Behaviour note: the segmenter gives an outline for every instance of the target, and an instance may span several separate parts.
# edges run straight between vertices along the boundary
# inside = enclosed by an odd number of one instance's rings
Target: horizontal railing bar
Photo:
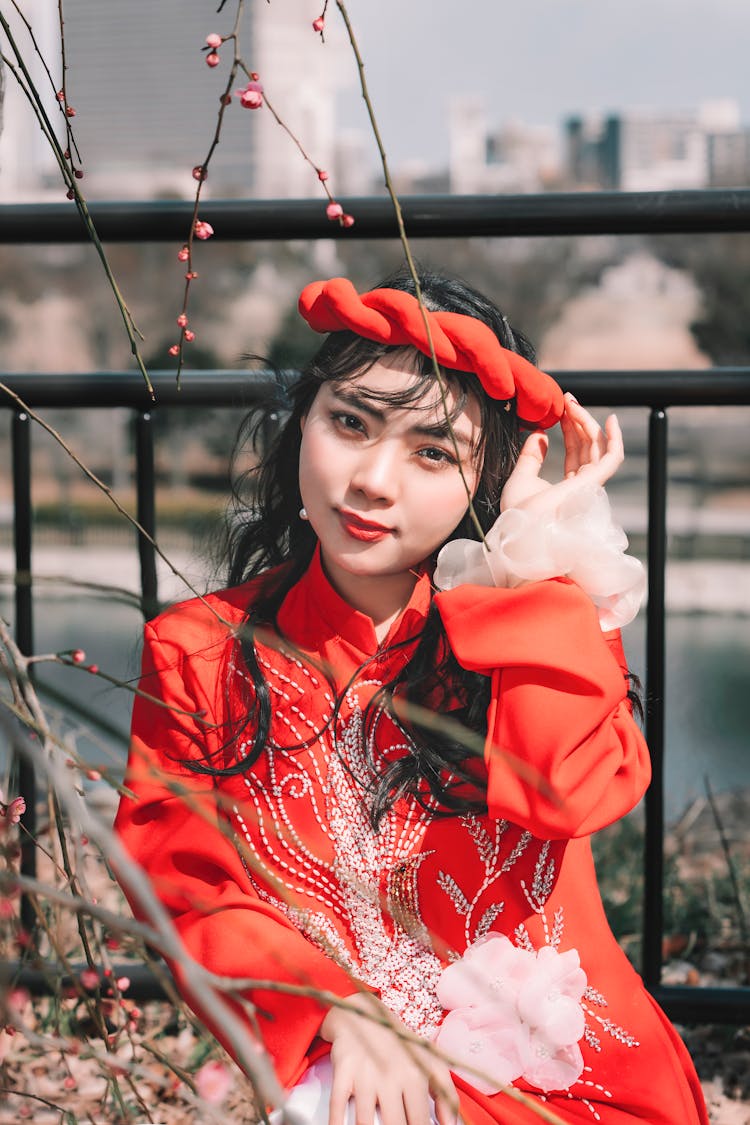
[[[684,191],[618,192],[580,192],[492,195],[404,195],[400,201],[408,234],[411,238],[552,236],[622,234],[707,233],[750,230],[750,189],[712,189]],[[261,200],[202,200],[201,217],[214,225],[216,240],[379,239],[399,237],[392,204],[386,195],[341,199],[344,209],[356,217],[354,226],[346,229],[326,218],[323,199]],[[106,242],[184,242],[193,212],[193,201],[138,201],[89,202],[89,209],[101,239]],[[0,242],[9,244],[74,243],[89,239],[72,202],[8,204],[0,207]]]
[[[652,990],[652,994],[671,1019],[681,1023],[704,1022],[743,1024],[747,1022],[747,1014],[750,1009],[750,987],[697,987],[661,986]],[[61,973],[57,964],[49,964],[43,969],[22,967],[10,962],[0,963],[0,979],[26,989],[33,996],[49,995],[54,987],[72,984],[73,976]],[[135,1000],[164,1000],[169,997],[152,969],[143,963],[123,962],[112,969],[112,979],[127,977],[130,982],[126,992],[127,998]],[[87,966],[82,964],[74,969],[74,975],[78,976]]]
[[[750,366],[705,369],[632,371],[551,371],[564,389],[571,391],[588,405],[667,407],[671,406],[750,405]],[[146,409],[152,404],[140,374],[131,370],[87,373],[22,373],[0,374],[0,381],[17,394],[31,407],[91,408],[125,406]],[[274,385],[274,373],[264,370],[183,371],[179,388],[174,371],[151,371],[157,406],[248,406],[264,396]],[[15,402],[0,390],[0,407],[14,408]]]

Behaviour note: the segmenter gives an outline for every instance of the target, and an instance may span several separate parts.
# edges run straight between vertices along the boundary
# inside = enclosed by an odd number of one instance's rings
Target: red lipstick
[[[366,520],[350,512],[339,510],[339,517],[343,527],[347,534],[360,541],[373,542],[383,538],[391,533],[392,529],[388,527],[375,522]]]

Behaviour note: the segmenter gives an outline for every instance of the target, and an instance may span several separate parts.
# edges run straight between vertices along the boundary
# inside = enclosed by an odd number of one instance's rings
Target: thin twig
[[[399,199],[391,176],[386,152],[375,114],[366,79],[364,62],[344,0],[335,0],[345,24],[349,40],[357,63],[361,92],[366,105],[371,126],[378,150],[383,171],[385,184],[393,205],[401,242],[415,289],[415,295],[419,305],[435,376],[440,390],[441,401],[454,450],[458,469],[467,498],[470,517],[485,549],[490,550],[474,507],[472,492],[464,473],[458,443],[451,420],[448,399],[448,389],[436,354],[430,321],[424,301],[418,273],[408,238]]]

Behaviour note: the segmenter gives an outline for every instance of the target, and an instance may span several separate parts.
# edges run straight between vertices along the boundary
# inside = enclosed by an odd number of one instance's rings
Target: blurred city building
[[[77,110],[73,125],[85,172],[84,188],[89,198],[190,198],[195,188],[191,169],[204,161],[215,133],[220,97],[226,87],[232,44],[219,48],[219,66],[206,66],[204,48],[207,33],[231,31],[228,13],[216,15],[187,0],[128,0],[127,4],[95,4],[87,0],[65,0],[65,21],[69,103]],[[402,193],[521,193],[560,189],[661,190],[750,185],[750,129],[741,123],[737,103],[726,98],[683,111],[625,108],[606,113],[569,115],[559,127],[493,120],[487,101],[481,95],[456,93],[450,100],[446,127],[449,143],[448,163],[407,162],[394,169],[395,184]],[[320,13],[320,0],[278,0],[248,5],[240,32],[241,57],[259,75],[270,103],[316,166],[328,170],[335,195],[361,195],[383,190],[382,177],[373,178],[374,146],[370,133],[341,129],[338,111],[342,97],[355,93],[356,69],[341,21],[327,20],[324,44],[310,25]],[[259,111],[243,109],[235,96],[228,106],[204,191],[214,197],[296,198],[322,196],[316,173],[266,105]],[[6,67],[0,154],[0,198],[6,202],[61,197],[60,172],[23,94]],[[34,33],[58,86],[60,72],[58,10],[54,0],[41,0],[30,7]],[[46,91],[46,111],[62,132],[64,124],[54,89],[35,58],[20,18],[10,15],[38,87]],[[232,93],[246,83],[238,77]]]
[[[229,32],[228,19],[181,0],[128,0],[127,4],[92,5],[89,0],[65,0],[65,18],[68,103],[77,110],[73,124],[85,171],[85,194],[98,198],[190,197],[194,189],[193,167],[205,159],[212,141],[230,63],[231,43],[219,48],[220,65],[208,68],[203,50],[208,32]],[[363,140],[346,133],[337,148],[336,99],[355,74],[343,31],[332,21],[324,45],[317,41],[311,21],[321,13],[319,0],[249,5],[241,32],[241,54],[247,65],[258,72],[272,104],[318,167],[340,170],[348,184],[336,193],[370,189],[361,179]],[[224,117],[220,142],[215,150],[204,191],[216,197],[300,197],[320,195],[320,182],[292,139],[267,110],[244,110],[235,96]],[[7,202],[60,196],[60,173],[23,93],[8,73],[0,148],[0,197]],[[31,14],[34,34],[59,86],[60,77],[58,14],[54,0],[43,0]],[[32,68],[37,86],[46,93],[48,115],[63,128],[54,90],[38,64]],[[29,39],[16,19],[19,42],[31,57]],[[241,75],[233,87],[240,88],[247,82]]]
[[[557,131],[552,127],[530,125],[512,122],[491,130],[488,124],[488,108],[485,100],[477,95],[452,98],[449,113],[449,190],[455,194],[543,191],[556,183],[560,172],[560,145]]]
[[[566,179],[571,187],[630,191],[698,189],[714,186],[740,186],[750,182],[750,131],[740,123],[739,107],[731,99],[705,103],[694,111],[629,110],[605,115],[577,115],[568,117],[564,123]]]

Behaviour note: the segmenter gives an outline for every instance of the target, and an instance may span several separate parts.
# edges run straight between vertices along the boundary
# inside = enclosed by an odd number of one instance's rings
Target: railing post
[[[138,411],[135,420],[136,487],[137,495],[137,520],[153,540],[156,530],[155,497],[155,474],[152,412],[148,411]],[[137,535],[141,577],[141,606],[144,619],[149,620],[159,612],[156,555],[153,544],[139,531]]]
[[[32,537],[31,460],[31,418],[25,411],[14,411],[11,434],[14,514],[15,596],[15,640],[24,656],[33,653],[33,599],[31,561]],[[19,792],[26,800],[26,811],[23,818],[24,830],[21,834],[21,874],[36,877],[36,780],[34,766],[26,757],[16,754],[13,765]],[[36,928],[36,916],[29,898],[23,896],[21,900],[21,924],[29,934]]]
[[[650,416],[648,470],[648,595],[646,649],[646,734],[651,754],[653,776],[646,798],[646,824],[644,848],[644,898],[642,972],[647,987],[652,990],[659,987],[661,979],[663,928],[664,828],[664,714],[665,692],[665,576],[666,554],[667,436],[667,415],[664,409],[653,409]]]

